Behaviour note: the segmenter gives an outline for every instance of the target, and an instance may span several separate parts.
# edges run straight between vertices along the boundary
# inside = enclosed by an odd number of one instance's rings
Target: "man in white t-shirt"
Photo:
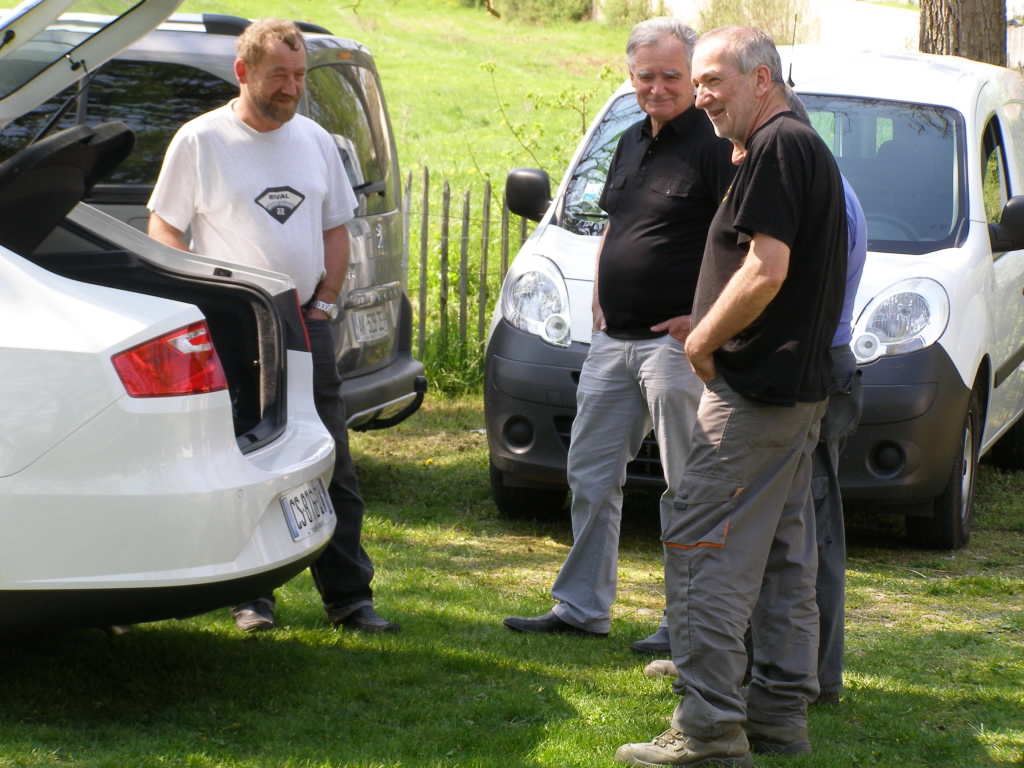
[[[365,631],[397,632],[401,627],[375,614],[370,583],[375,569],[360,542],[364,508],[348,446],[345,407],[340,394],[341,380],[335,361],[330,322],[337,313],[336,301],[347,271],[349,255],[348,223],[358,205],[331,135],[310,119],[296,113],[306,74],[306,47],[300,31],[292,22],[266,18],[250,24],[238,39],[235,72],[240,85],[240,97],[183,125],[171,142],[150,202],[149,236],[176,248],[288,274],[296,284],[303,307],[314,363],[314,396],[318,413],[335,440],[337,457],[329,491],[338,522],[328,547],[310,568],[331,623]],[[274,627],[272,593],[232,609],[236,626],[245,632]],[[191,230],[192,243],[185,242],[184,233]]]

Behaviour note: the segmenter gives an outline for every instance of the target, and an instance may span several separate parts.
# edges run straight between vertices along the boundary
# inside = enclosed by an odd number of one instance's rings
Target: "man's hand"
[[[658,332],[667,331],[669,335],[685,344],[691,330],[691,315],[684,315],[675,317],[657,324],[651,327],[651,331]]]
[[[597,299],[596,292],[592,304],[592,314],[593,316],[592,331],[607,331],[607,325],[603,312]]]
[[[707,382],[717,376],[717,370],[713,356],[714,348],[708,348],[698,331],[690,334],[685,343],[685,351],[689,362],[694,372],[702,381]]]

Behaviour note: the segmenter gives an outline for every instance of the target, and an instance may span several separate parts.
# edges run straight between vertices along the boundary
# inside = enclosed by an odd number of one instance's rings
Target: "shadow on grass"
[[[4,700],[0,705],[1,763],[23,765],[51,765],[56,755],[72,756],[75,765],[160,765],[361,766],[454,764],[492,766],[534,765],[529,756],[551,723],[578,715],[557,693],[560,680],[502,648],[480,651],[481,627],[463,617],[454,621],[418,617],[421,626],[397,636],[367,636],[333,629],[299,615],[309,632],[286,626],[269,635],[242,637],[208,627],[212,617],[147,625],[118,638],[96,631],[0,638],[0,651],[8,661],[3,672]],[[487,633],[507,642],[497,629],[483,628]]]

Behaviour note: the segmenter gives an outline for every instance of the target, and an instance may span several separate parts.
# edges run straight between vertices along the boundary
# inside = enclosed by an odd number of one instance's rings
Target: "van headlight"
[[[936,281],[925,278],[915,278],[902,281],[887,288],[868,303],[854,326],[852,348],[859,365],[869,363],[881,357],[905,354],[928,347],[937,341],[946,329],[949,317],[949,299],[943,287]]]
[[[556,346],[568,347],[571,339],[570,329],[568,292],[559,269],[546,257],[536,255],[525,258],[520,257],[515,260],[502,285],[501,308],[503,318],[516,328],[538,336],[546,342]]]

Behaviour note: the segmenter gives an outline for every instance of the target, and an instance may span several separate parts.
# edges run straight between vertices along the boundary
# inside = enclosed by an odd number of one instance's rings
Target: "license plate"
[[[286,492],[280,501],[291,536],[296,542],[317,534],[334,517],[334,510],[322,482],[319,478]]]
[[[357,342],[362,343],[370,342],[385,338],[389,335],[389,329],[388,314],[384,308],[373,308],[362,310],[357,310],[350,313],[354,336]]]

